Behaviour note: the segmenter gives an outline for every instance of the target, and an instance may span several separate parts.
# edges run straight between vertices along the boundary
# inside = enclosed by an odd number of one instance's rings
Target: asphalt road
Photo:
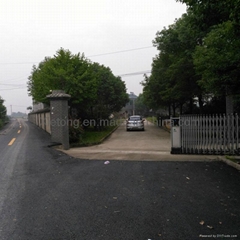
[[[29,123],[16,120],[5,135],[0,135],[0,240],[74,239],[85,240],[150,240],[164,239],[168,240],[195,239],[240,239],[240,175],[237,170],[221,162],[191,162],[111,161],[106,165],[104,160],[85,160],[75,159],[46,146],[50,143],[50,136],[46,133]],[[17,138],[11,145],[7,145],[13,138]]]

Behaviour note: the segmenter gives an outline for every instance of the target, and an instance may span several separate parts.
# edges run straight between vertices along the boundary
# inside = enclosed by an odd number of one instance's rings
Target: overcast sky
[[[150,71],[152,60],[158,52],[152,45],[157,32],[171,24],[184,13],[186,12],[186,6],[174,0],[33,0],[6,0],[0,2],[0,26],[1,36],[0,41],[1,45],[0,52],[0,96],[4,99],[9,115],[11,104],[13,112],[27,112],[26,108],[32,105],[32,99],[28,97],[27,88],[27,79],[31,72],[33,64],[37,64],[44,59],[45,56],[53,56],[59,48],[69,49],[74,54],[79,53],[84,53],[91,61],[100,63],[111,68],[114,75],[121,76],[126,85],[128,92],[133,92],[137,95],[142,92],[142,87],[140,83],[143,79],[143,74],[134,74]]]

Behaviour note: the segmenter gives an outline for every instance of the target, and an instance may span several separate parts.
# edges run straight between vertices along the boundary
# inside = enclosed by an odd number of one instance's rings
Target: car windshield
[[[142,120],[141,117],[137,116],[132,116],[134,117],[130,117],[129,120],[132,121],[138,121]]]

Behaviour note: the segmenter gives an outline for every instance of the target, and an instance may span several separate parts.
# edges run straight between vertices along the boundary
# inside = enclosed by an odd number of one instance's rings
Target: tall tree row
[[[240,25],[239,9],[240,1],[213,1],[205,0],[201,1],[195,0],[180,0],[188,5],[187,12],[173,24],[157,33],[153,43],[159,51],[152,64],[152,71],[149,77],[145,76],[143,83],[143,95],[146,103],[152,108],[169,107],[169,115],[176,115],[176,109],[181,113],[186,113],[225,112],[225,105],[222,103],[225,96],[230,94],[234,96],[235,101],[238,101],[240,86],[239,82],[240,72]]]

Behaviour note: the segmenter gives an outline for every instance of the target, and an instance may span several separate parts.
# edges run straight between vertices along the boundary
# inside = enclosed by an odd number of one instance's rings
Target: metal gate
[[[180,116],[179,121],[180,132],[181,146],[181,154],[212,154],[223,155],[221,154],[230,155],[240,155],[239,136],[239,118],[237,114],[231,114],[227,115],[184,115]]]

